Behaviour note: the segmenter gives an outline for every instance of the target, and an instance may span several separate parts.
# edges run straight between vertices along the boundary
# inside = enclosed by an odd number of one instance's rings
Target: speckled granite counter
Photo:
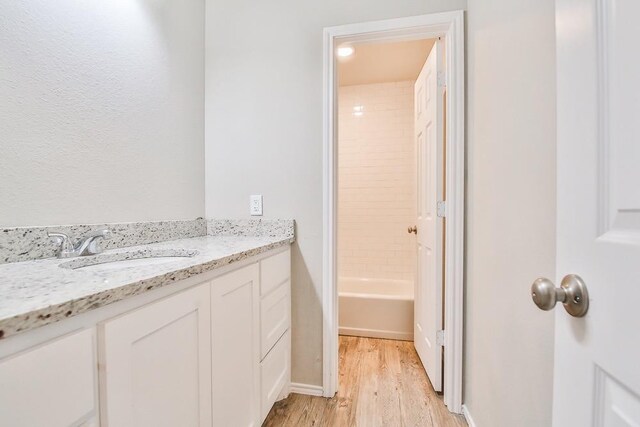
[[[4,264],[0,265],[0,338],[39,327],[176,282],[265,252],[292,243],[293,236],[210,236],[189,238],[105,251],[104,254],[153,250],[166,250],[197,251],[194,256],[153,265],[124,267],[106,272],[95,272],[81,269],[74,270],[58,266],[70,260],[46,259]]]

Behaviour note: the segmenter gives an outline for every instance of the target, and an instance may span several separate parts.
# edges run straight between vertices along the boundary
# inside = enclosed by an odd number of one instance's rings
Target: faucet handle
[[[71,238],[67,234],[60,232],[54,231],[50,231],[52,232],[47,232],[47,235],[55,240],[55,242],[59,245],[59,249],[58,256],[63,257],[68,256],[68,254],[73,253],[74,249],[74,245]]]
[[[86,236],[79,240],[75,247],[75,251],[78,256],[93,255],[103,252],[99,244],[99,239],[110,239],[112,236],[112,232],[108,229],[104,228],[96,231],[87,236]]]
[[[51,232],[47,232],[48,237],[49,237],[53,238],[56,242],[62,245],[69,243],[70,245],[71,241],[71,238],[66,234],[61,232],[53,231],[49,231]]]

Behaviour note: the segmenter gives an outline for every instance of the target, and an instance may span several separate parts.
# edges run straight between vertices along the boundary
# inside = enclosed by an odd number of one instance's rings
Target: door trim
[[[444,39],[446,51],[446,77],[448,98],[446,109],[447,136],[445,140],[447,205],[445,233],[445,330],[444,403],[452,413],[462,413],[463,327],[464,250],[464,120],[465,102],[464,75],[464,11],[449,12],[330,27],[324,29],[323,88],[323,297],[323,395],[329,397],[334,396],[338,388],[338,341],[337,260],[336,254],[337,236],[337,189],[337,128],[336,124],[337,102],[337,81],[334,51],[338,44],[346,42],[372,42],[394,40],[398,41],[440,37]]]

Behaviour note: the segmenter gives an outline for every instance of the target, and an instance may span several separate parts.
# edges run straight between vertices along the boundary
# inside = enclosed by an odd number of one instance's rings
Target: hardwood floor
[[[286,399],[275,404],[262,427],[305,427],[309,426],[318,427],[388,427],[404,426],[435,427],[467,427],[464,417],[449,413],[444,405],[441,397],[434,392],[415,351],[412,342],[340,336],[339,361],[339,390],[336,396],[330,399],[296,394],[292,394]]]

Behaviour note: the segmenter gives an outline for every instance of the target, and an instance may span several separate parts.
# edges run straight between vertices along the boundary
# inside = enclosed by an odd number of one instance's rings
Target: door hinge
[[[437,76],[437,83],[439,87],[447,88],[446,87],[446,73],[442,71],[440,71]]]
[[[443,330],[438,330],[436,333],[436,345],[443,346],[445,345],[445,331]]]
[[[437,204],[437,216],[442,218],[446,217],[446,202],[444,201],[438,201]]]

